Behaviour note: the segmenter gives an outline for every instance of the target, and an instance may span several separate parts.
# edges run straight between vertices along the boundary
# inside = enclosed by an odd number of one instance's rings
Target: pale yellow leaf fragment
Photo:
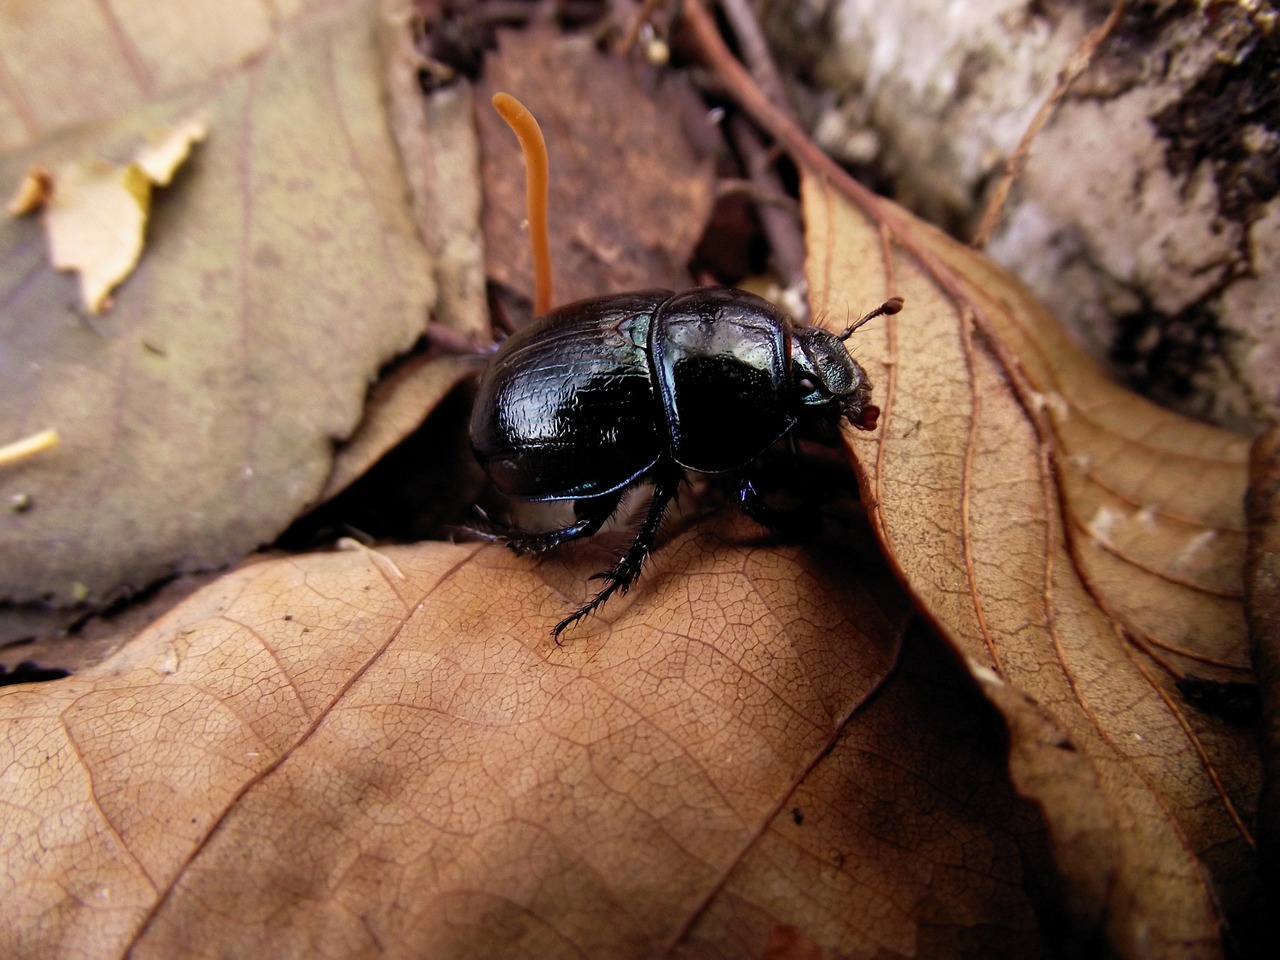
[[[151,182],[159,186],[168,186],[176,172],[189,156],[194,144],[203,141],[208,133],[208,117],[203,113],[197,113],[171,126],[153,134],[148,143],[139,150],[135,157],[135,164],[143,170]]]
[[[66,166],[57,173],[55,190],[45,209],[45,224],[52,263],[57,269],[79,272],[82,301],[90,312],[99,313],[108,307],[111,291],[131,273],[141,255],[145,225],[150,204],[151,181],[137,165],[120,166],[97,161]]]
[[[53,178],[51,173],[43,167],[33,166],[28,171],[10,199],[8,210],[11,216],[16,217],[28,215],[40,209],[50,196],[53,185]]]
[[[8,212],[17,217],[43,208],[51,262],[57,269],[78,272],[82,302],[91,313],[101,313],[110,306],[110,293],[134,270],[142,253],[153,185],[166,186],[190,154],[193,145],[208,136],[208,118],[199,112],[153,134],[130,163],[124,165],[93,160],[64,164],[52,172],[32,166],[11,199]]]

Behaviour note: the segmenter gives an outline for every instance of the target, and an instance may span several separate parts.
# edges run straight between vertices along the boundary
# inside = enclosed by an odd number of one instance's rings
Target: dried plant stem
[[[0,447],[0,467],[10,466],[39,453],[53,448],[58,445],[60,439],[56,429],[47,429],[40,432]]]
[[[1027,162],[1032,144],[1054,113],[1068,90],[1091,63],[1097,50],[1114,28],[1125,8],[1125,0],[1117,0],[1107,18],[1096,28],[1088,33],[1062,69],[1055,88],[1036,113],[1017,146],[1006,162],[1004,171],[994,187],[971,243],[977,249],[985,247],[997,224],[1013,184]]]
[[[548,223],[549,165],[545,141],[538,122],[524,105],[509,94],[498,92],[492,98],[493,106],[517,136],[525,159],[527,217],[535,280],[534,313],[539,316],[550,309],[552,301],[552,273]]]
[[[787,110],[789,105],[784,86],[755,13],[749,0],[722,0],[721,7],[729,24],[736,35],[744,60],[757,84],[768,98],[780,109]]]
[[[629,53],[635,43],[644,24],[654,15],[662,0],[645,0],[640,9],[631,20],[623,37],[618,46],[618,52],[624,56]]]
[[[805,253],[803,234],[797,209],[757,202],[757,212],[773,252],[774,269],[783,286],[788,289],[805,289],[804,260]],[[737,115],[728,123],[728,133],[742,160],[757,195],[785,195],[781,180],[772,168],[768,154],[755,131],[745,119]],[[797,317],[804,322],[808,317]]]
[[[884,221],[883,206],[873,192],[855,180],[810,141],[807,135],[791,117],[774,105],[724,43],[713,20],[699,0],[684,0],[682,21],[703,58],[726,90],[751,117],[787,149],[796,161],[829,180],[877,221]]]
[[[920,228],[911,214],[881,199],[876,193],[860,183],[812,142],[802,128],[785,112],[774,106],[725,44],[714,21],[699,0],[684,0],[682,20],[691,41],[728,95],[767,132],[789,152],[795,162],[825,181],[847,198],[881,229],[885,242],[886,279],[890,293],[893,287],[892,259],[888,254],[890,243],[897,243],[914,256],[959,307],[971,304],[964,286],[955,273],[916,236]],[[1021,384],[1017,394],[1041,435],[1047,440],[1052,434]],[[1000,348],[995,338],[991,336],[989,343],[1011,375],[1018,378],[1018,364]],[[986,323],[980,311],[975,317],[980,327]]]

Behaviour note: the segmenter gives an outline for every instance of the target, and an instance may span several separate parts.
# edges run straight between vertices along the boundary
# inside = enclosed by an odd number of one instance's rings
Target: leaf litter
[[[31,507],[0,514],[0,602],[70,608],[75,618],[180,572],[217,569],[272,540],[322,492],[336,441],[355,429],[370,382],[382,366],[421,337],[433,293],[428,259],[407,211],[399,158],[382,112],[373,3],[345,4],[287,23],[262,57],[187,90],[0,160],[0,177],[14,183],[34,163],[51,170],[86,156],[131,157],[148,132],[204,110],[214,134],[189,158],[179,178],[152,203],[148,248],[108,314],[92,318],[71,307],[71,284],[45,261],[38,223],[24,219],[0,221],[0,286],[7,306],[0,316],[0,420],[15,437],[54,425],[62,438],[57,450],[0,473],[0,503],[23,494]]]
[[[1242,440],[1171,416],[1105,384],[1017,285],[981,259],[881,202],[869,222],[812,177],[804,188],[815,300],[832,310],[905,292],[907,312],[854,344],[888,416],[876,437],[852,439],[873,526],[913,597],[958,650],[1009,730],[1009,776],[1040,814],[1002,794],[992,822],[970,813],[964,828],[935,819],[938,798],[973,790],[962,770],[938,777],[958,714],[930,715],[928,695],[876,725],[872,712],[913,685],[914,659],[876,697],[907,614],[873,615],[865,597],[893,604],[885,570],[853,535],[816,556],[769,547],[738,551],[721,520],[675,536],[636,591],[563,651],[523,644],[599,564],[594,543],[533,565],[493,549],[422,546],[389,552],[409,583],[399,588],[366,557],[271,561],[225,578],[90,674],[45,686],[47,700],[17,701],[16,718],[46,712],[45,750],[77,715],[105,735],[88,753],[74,735],[53,750],[59,765],[125,791],[106,803],[52,790],[30,822],[51,824],[54,810],[83,809],[84,817],[61,817],[83,862],[114,870],[130,906],[65,914],[44,930],[166,952],[193,928],[211,941],[246,948],[390,944],[421,955],[513,943],[638,955],[738,942],[739,952],[759,954],[779,928],[839,950],[1038,952],[1037,923],[1056,916],[1061,940],[1130,955],[1219,956],[1218,908],[1246,919],[1259,894],[1248,829],[1258,777],[1252,744],[1238,730],[1186,707],[1175,686],[1193,667],[1238,676],[1245,662],[1236,571],[1242,549]],[[733,774],[742,745],[822,703],[827,748],[770,740],[783,765],[757,775],[776,784],[769,831],[687,823],[690,790]],[[169,760],[155,745],[184,745],[141,805],[126,783],[132,763],[100,725],[122,710],[105,677],[128,679],[139,707],[149,756]],[[165,850],[172,786],[195,770],[208,775],[195,786],[196,827]],[[887,793],[803,854],[791,834],[884,789]],[[957,860],[931,848],[908,877],[900,845],[931,833],[967,839]],[[691,805],[701,812],[736,810],[758,788],[723,788]],[[212,700],[161,689],[186,668],[221,690]],[[739,665],[746,653],[763,659],[745,671],[789,709],[759,707]],[[825,663],[806,624],[820,624],[818,646],[839,647],[835,677],[810,688]],[[708,702],[761,710],[744,724],[696,710]],[[779,633],[754,605],[805,611]],[[207,730],[195,743],[167,713],[176,703]],[[653,888],[690,907],[672,927]],[[938,916],[923,908],[940,889],[962,897]],[[987,916],[962,903],[966,889],[1002,906]],[[606,705],[565,694],[586,676]],[[264,833],[277,838],[275,853],[244,860]],[[616,715],[614,694],[634,688],[646,696]],[[709,856],[720,835],[740,838],[733,854]],[[898,794],[889,788],[906,764],[920,773]],[[887,766],[840,771],[853,758],[888,759]],[[796,864],[794,892],[779,896],[787,864]],[[974,739],[1000,751],[999,732],[986,728]],[[637,873],[649,881],[637,889],[610,881]],[[692,765],[670,762],[667,737]],[[1034,912],[1022,894],[1042,881]],[[277,639],[302,648],[280,657]],[[907,762],[904,746],[930,744]]]
[[[270,560],[222,577],[104,662],[70,679],[0,697],[15,759],[4,787],[12,830],[5,874],[13,924],[32,944],[84,942],[95,956],[166,956],[196,941],[241,955],[389,952],[394,955],[698,955],[729,931],[746,947],[763,943],[773,925],[796,922],[822,943],[909,950],[923,937],[963,937],[1031,956],[1045,949],[1021,884],[1022,863],[1043,860],[1042,826],[1002,778],[999,727],[924,636],[913,637],[906,671],[878,696],[913,614],[857,524],[813,547],[760,546],[748,521],[720,517],[675,531],[639,589],[561,649],[545,638],[545,621],[609,550],[604,546],[535,566],[497,546],[418,545],[383,550],[404,580],[362,552]],[[74,900],[40,880],[60,875]]]

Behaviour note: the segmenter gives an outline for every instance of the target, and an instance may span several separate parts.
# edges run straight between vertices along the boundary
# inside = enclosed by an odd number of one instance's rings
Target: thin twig
[[[684,0],[682,21],[707,65],[715,72],[719,81],[737,103],[792,154],[793,159],[829,180],[870,215],[880,221],[884,218],[884,205],[875,193],[855,180],[810,141],[807,135],[792,118],[772,103],[724,43],[712,18],[699,0]]]
[[[1114,28],[1124,10],[1126,0],[1117,0],[1107,18],[1094,30],[1088,33],[1074,53],[1069,57],[1060,74],[1056,87],[1036,113],[1016,148],[1006,161],[1005,168],[992,193],[971,243],[976,248],[981,249],[985,247],[997,224],[1013,184],[1026,165],[1032,144],[1054,113],[1068,90],[1091,63],[1098,49]]]
[[[721,7],[737,38],[743,59],[757,84],[765,94],[779,109],[790,112],[790,102],[761,27],[749,0],[721,0]]]
[[[770,204],[757,204],[757,212],[763,229],[772,248],[775,274],[787,290],[803,291],[806,287],[804,270],[805,250],[802,228],[796,211],[784,209]],[[781,180],[771,166],[766,150],[749,122],[741,116],[734,116],[728,125],[728,132],[745,165],[750,180],[761,193],[783,193]],[[807,323],[807,315],[795,318]],[[800,303],[804,298],[794,298]]]
[[[56,429],[50,428],[16,441],[0,446],[0,468],[16,464],[37,454],[51,449],[57,446],[59,442],[59,435]]]
[[[624,56],[628,54],[634,45],[644,24],[649,20],[663,0],[645,0],[641,8],[631,20],[623,37],[618,46],[618,53]]]
[[[746,197],[756,204],[773,206],[789,211],[798,217],[800,210],[799,200],[780,189],[769,188],[748,179],[739,177],[721,177],[715,183],[715,193],[717,198],[739,194]]]

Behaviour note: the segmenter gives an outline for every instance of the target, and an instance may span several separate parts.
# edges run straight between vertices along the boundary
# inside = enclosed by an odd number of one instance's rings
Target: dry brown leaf
[[[74,131],[29,153],[0,160],[0,180],[11,183],[37,161],[52,168],[74,157],[129,157],[148,132],[204,107],[215,133],[162,196],[148,229],[149,248],[109,316],[89,323],[67,307],[74,297],[69,279],[46,267],[38,224],[24,219],[0,222],[0,343],[0,419],[15,435],[55,424],[64,440],[58,450],[0,475],[0,503],[22,494],[31,509],[0,514],[0,599],[17,602],[96,603],[178,571],[219,567],[278,535],[318,494],[328,476],[334,440],[348,435],[359,419],[368,385],[380,367],[421,335],[432,293],[429,264],[404,203],[405,185],[382,107],[374,2],[342,3],[282,27],[268,51],[241,70],[103,125]]]
[[[0,726],[5,733],[0,790],[0,888],[6,907],[5,956],[360,956],[761,956],[775,927],[794,924],[816,943],[848,953],[948,953],[945,943],[981,943],[1002,956],[1044,950],[1021,881],[1043,839],[1041,824],[1004,782],[999,727],[930,643],[912,641],[902,675],[868,703],[890,669],[911,610],[878,559],[867,531],[853,529],[812,549],[759,546],[754,526],[740,519],[686,529],[658,554],[642,583],[557,647],[547,632],[609,550],[587,544],[537,565],[497,547],[424,545],[384,551],[405,581],[362,554],[330,554],[260,562],[227,576],[184,603],[104,663],[70,679],[0,693]]]
[[[1011,772],[1018,787],[1045,807],[1058,857],[1071,880],[1077,922],[1103,924],[1113,947],[1125,956],[1215,955],[1221,950],[1215,896],[1229,916],[1250,917],[1260,904],[1249,829],[1258,783],[1256,753],[1250,734],[1188,706],[1173,681],[1189,672],[1247,678],[1248,661],[1240,598],[1245,439],[1170,414],[1108,382],[1019,283],[981,256],[885,203],[876,228],[826,184],[808,177],[804,192],[814,306],[842,318],[892,293],[906,297],[904,313],[860,332],[853,348],[871,375],[885,417],[877,434],[851,437],[877,533],[916,599],[967,658],[1014,731]]]
[[[0,60],[5,66],[5,82],[0,88],[0,153],[30,147],[68,128],[113,117],[231,71],[269,46],[275,30],[308,7],[323,6],[323,0],[170,0],[162,5],[146,0],[114,0],[107,6],[78,0],[59,0],[55,3],[15,3],[5,6],[4,30],[0,32]]]
[[[379,35],[387,73],[389,117],[405,166],[415,222],[433,260],[438,295],[433,319],[479,343],[492,337],[487,300],[481,213],[483,202],[478,138],[471,84],[461,76],[452,85],[425,93],[419,76],[424,64],[410,26],[417,15],[417,0],[381,0],[381,29]]]
[[[1255,441],[1250,458],[1247,509],[1249,532],[1246,565],[1246,609],[1256,676],[1259,688],[1259,743],[1265,779],[1258,815],[1259,854],[1265,880],[1273,900],[1280,892],[1280,425],[1273,425]]]
[[[114,653],[154,622],[197,590],[213,581],[219,574],[205,574],[175,577],[143,598],[137,598],[116,610],[89,618],[79,617],[73,630],[67,630],[68,616],[66,611],[27,606],[0,611],[0,670],[14,670],[25,662],[47,669],[59,670],[74,674],[99,663]]]
[[[350,440],[336,451],[333,469],[317,501],[323,503],[338,495],[413,431],[419,428],[444,397],[477,369],[477,365],[470,357],[414,357],[381,380],[371,392],[365,407],[364,417]]]
[[[678,119],[705,122],[705,108],[681,77],[652,89],[646,88],[629,63],[598,51],[588,36],[563,37],[548,26],[500,34],[499,51],[488,58],[477,98],[485,193],[484,225],[486,272],[490,278],[531,297],[532,267],[527,235],[523,228],[525,180],[514,137],[488,104],[492,94],[504,90],[519,98],[542,125],[550,157],[551,250],[554,267],[554,301],[560,304],[599,294],[649,287],[685,288],[688,284],[687,264],[706,223],[713,202],[710,159],[697,157]]]
[[[821,948],[800,930],[793,926],[777,926],[772,932],[766,944],[762,960],[822,960]]]
[[[753,847],[727,877],[722,893],[709,905],[676,955],[687,958],[760,956],[760,942],[778,942],[770,924],[795,923],[802,932],[790,949],[802,951],[806,941],[827,951],[822,956],[979,957],[1037,957],[1057,954],[1064,945],[1039,916],[1056,917],[1061,909],[1038,815],[1010,794],[1005,771],[1005,740],[996,717],[968,706],[971,691],[935,636],[918,623],[907,640],[901,665],[872,703],[857,713],[834,748],[801,782]],[[809,902],[812,909],[794,910],[795,902]]]

